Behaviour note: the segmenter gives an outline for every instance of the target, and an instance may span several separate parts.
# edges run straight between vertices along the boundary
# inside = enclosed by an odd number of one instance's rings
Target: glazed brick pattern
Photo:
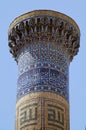
[[[51,42],[52,43],[43,43],[42,41],[35,44],[33,43],[30,44],[28,48],[25,48],[23,49],[21,54],[18,59],[19,75],[18,81],[17,84],[17,99],[19,99],[23,96],[29,93],[34,92],[49,92],[58,94],[63,97],[68,101],[69,99],[69,94],[68,86],[69,88],[68,81],[68,66],[69,68],[68,56],[64,49],[65,48],[62,48],[58,45],[55,44]]]

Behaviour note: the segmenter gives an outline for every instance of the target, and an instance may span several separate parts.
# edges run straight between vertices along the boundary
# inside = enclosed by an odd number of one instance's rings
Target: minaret
[[[8,34],[9,36],[8,41],[9,39],[9,45],[10,51],[12,54],[18,65],[18,72],[17,91],[16,114],[16,123],[15,130],[70,130],[70,126],[69,109],[69,67],[70,63],[75,55],[77,54],[79,47],[80,35],[80,31],[77,25],[74,20],[67,16],[61,13],[49,10],[37,10],[35,11],[29,12],[18,17],[12,22],[9,28]]]

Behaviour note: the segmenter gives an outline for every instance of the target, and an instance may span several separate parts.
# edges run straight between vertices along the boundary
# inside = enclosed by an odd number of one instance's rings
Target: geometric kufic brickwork
[[[34,96],[31,92],[27,97],[27,95],[23,98],[19,100],[19,103],[18,101],[16,108],[17,106],[16,115],[19,118],[16,118],[16,129],[22,130],[27,129],[38,130],[42,129],[51,130],[55,129],[55,130],[59,129],[57,130],[69,130],[69,106],[67,102],[63,99],[62,100],[61,96],[53,95],[53,93],[45,92],[47,93],[40,93],[40,97],[37,97],[38,94],[36,93],[34,93]],[[35,95],[35,100],[34,98]]]
[[[80,31],[77,25],[74,20],[64,14],[57,12],[49,10],[36,10],[31,12],[30,12],[20,16],[14,20],[11,24],[9,28],[8,34],[9,48],[11,53],[16,61],[18,65],[18,70],[17,93],[16,116],[16,130],[29,130],[27,129],[36,130],[69,130],[69,67],[70,63],[75,55],[77,55],[79,48],[80,35]]]

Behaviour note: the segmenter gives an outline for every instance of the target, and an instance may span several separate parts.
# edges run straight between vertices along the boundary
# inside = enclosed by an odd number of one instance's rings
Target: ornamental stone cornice
[[[8,35],[9,45],[10,51],[14,57],[17,62],[18,53],[19,55],[20,51],[23,47],[28,45],[29,43],[34,42],[42,41],[43,42],[52,42],[56,44],[59,44],[60,46],[65,48],[69,55],[69,60],[70,62],[77,53],[79,48],[80,36],[80,32],[79,28],[73,19],[70,18],[70,17],[58,12],[53,11],[49,10],[37,10],[35,11],[29,12],[20,16],[14,20],[11,24],[9,28]]]
[[[9,30],[10,32],[10,28],[11,29],[18,23],[30,17],[38,16],[43,15],[51,16],[58,17],[59,17],[65,20],[73,25],[77,30],[80,35],[80,31],[78,26],[74,20],[68,16],[62,13],[50,10],[35,10],[30,12],[29,12],[22,15],[14,19],[12,23],[10,25]]]

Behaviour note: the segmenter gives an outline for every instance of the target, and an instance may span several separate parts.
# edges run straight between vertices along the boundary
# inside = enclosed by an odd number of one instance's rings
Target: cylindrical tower
[[[49,10],[37,10],[22,15],[15,19],[11,24],[8,31],[9,39],[8,37],[10,51],[15,59],[18,65],[18,72],[17,91],[16,114],[16,125],[15,130],[69,130],[69,121],[70,123],[69,116],[69,65],[73,58],[77,53],[78,52],[80,36],[80,32],[78,27],[74,20],[67,16],[61,13]]]

